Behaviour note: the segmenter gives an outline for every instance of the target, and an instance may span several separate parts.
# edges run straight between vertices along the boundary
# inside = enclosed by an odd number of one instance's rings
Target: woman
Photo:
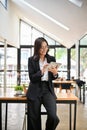
[[[34,45],[34,55],[28,59],[28,69],[30,81],[29,87],[26,96],[27,94],[28,102],[29,100],[28,106],[29,110],[28,108],[29,120],[28,118],[29,128],[27,129],[32,130],[41,130],[41,113],[40,115],[41,109],[41,104],[43,104],[47,112],[47,117],[46,126],[45,130],[55,130],[56,127],[59,122],[59,119],[56,114],[56,97],[54,91],[53,85],[52,84],[52,80],[56,79],[58,76],[57,71],[57,67],[48,68],[49,63],[51,62],[55,62],[55,58],[52,56],[48,55],[48,42],[42,37],[40,37],[36,39]]]

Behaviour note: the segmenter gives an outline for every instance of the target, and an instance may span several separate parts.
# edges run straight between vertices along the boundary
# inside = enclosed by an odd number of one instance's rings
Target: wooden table
[[[53,83],[54,83],[54,87],[58,88],[55,85],[59,85],[59,88],[60,88],[60,92],[62,88],[62,84],[75,84],[75,95],[80,98],[79,98],[82,103],[85,104],[85,84],[82,85],[82,86],[78,86],[78,85],[76,81],[73,81],[73,80],[62,80],[62,81],[61,80],[53,80]],[[82,93],[81,93],[81,89],[83,89]],[[82,95],[81,94],[82,94]]]
[[[73,126],[73,130],[76,130],[76,110],[77,102],[78,98],[74,95],[71,93],[67,94],[69,93],[59,93],[57,96],[56,103],[67,104],[69,104],[70,108],[69,115],[70,115],[69,122],[69,130],[72,130],[72,111],[71,107],[72,108],[71,106],[73,103],[74,107],[74,115],[73,124],[74,122]],[[2,130],[2,103],[6,103],[6,110],[5,123],[6,121],[5,126],[5,130],[7,130],[7,109],[8,103],[28,103],[27,98],[25,97],[16,97],[11,94],[12,95],[6,94],[2,95],[4,94],[0,95],[0,130]],[[27,126],[27,130],[29,130],[28,127],[28,123]],[[28,121],[28,117],[27,115],[27,119]],[[46,114],[45,112],[44,114]],[[28,112],[28,109],[27,110]]]
[[[8,103],[27,103],[27,101],[26,97],[24,97],[14,96],[14,93],[7,93],[3,94],[3,92],[1,96],[0,94],[0,130],[2,130],[2,103],[5,103],[6,104],[6,108],[5,119],[5,130],[7,130],[7,119],[8,107]]]
[[[75,83],[75,81],[71,80],[53,80],[53,83],[60,83],[58,84],[66,83],[64,84],[71,83]]]
[[[76,84],[76,82],[72,80],[59,80],[55,79],[57,80],[53,80],[54,87],[56,86],[54,85],[59,85],[60,91],[60,93],[62,89],[62,85],[65,84],[66,86],[66,84],[70,85],[68,84],[72,85],[70,84]],[[71,91],[71,86],[70,89]],[[65,89],[67,89],[66,87]]]
[[[70,109],[69,110],[69,130],[72,130],[72,109],[71,105],[74,104],[74,112],[73,125],[73,130],[76,130],[76,113],[77,101],[78,99],[74,94],[70,93],[58,93],[57,96],[56,103],[67,104],[69,104]]]

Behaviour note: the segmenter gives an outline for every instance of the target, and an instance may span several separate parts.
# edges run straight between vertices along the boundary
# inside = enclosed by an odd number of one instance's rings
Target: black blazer
[[[27,93],[26,94],[27,98],[34,100],[38,97],[40,96],[41,92],[41,77],[42,77],[39,64],[39,60],[34,58],[35,57],[31,57],[29,58],[28,59],[28,70],[30,81]],[[56,97],[54,91],[54,86],[53,88],[52,80],[56,79],[58,77],[55,78],[51,72],[48,72],[48,76],[49,86],[49,90],[52,94],[53,95]],[[53,56],[47,55],[46,54],[47,62],[50,63],[51,61],[55,62],[55,58]]]

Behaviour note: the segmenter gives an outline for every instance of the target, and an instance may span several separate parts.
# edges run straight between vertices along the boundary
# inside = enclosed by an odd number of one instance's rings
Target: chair
[[[83,90],[83,104],[85,104],[85,86],[86,82],[84,82],[84,81],[79,79],[75,79],[77,85],[78,85],[80,92],[80,97],[79,97],[81,102],[82,98],[82,94],[81,90]]]
[[[70,83],[63,83],[62,85],[61,83],[60,93],[62,89],[65,89],[67,93],[69,89],[70,91],[70,93],[73,87],[74,86]]]

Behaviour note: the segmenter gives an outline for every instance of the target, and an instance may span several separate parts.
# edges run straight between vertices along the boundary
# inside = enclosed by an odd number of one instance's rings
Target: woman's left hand
[[[52,67],[48,69],[48,71],[53,73],[53,75],[57,75],[57,70],[58,72],[57,67]]]

